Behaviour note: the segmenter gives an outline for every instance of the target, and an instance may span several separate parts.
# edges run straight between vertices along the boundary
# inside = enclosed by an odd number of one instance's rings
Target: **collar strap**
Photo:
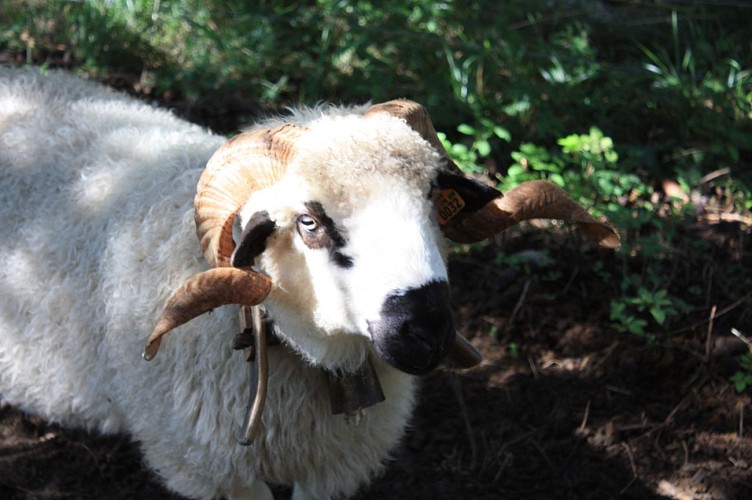
[[[235,336],[233,348],[244,348],[245,359],[249,362],[251,383],[250,388],[249,401],[244,420],[243,435],[239,443],[244,446],[249,446],[259,432],[268,386],[268,358],[267,345],[268,335],[267,324],[263,318],[264,314],[259,306],[240,306],[240,321],[242,332]]]
[[[274,330],[274,323],[266,312],[257,306],[241,306],[241,325],[242,331],[234,336],[233,341],[233,350],[243,350],[247,361],[255,361],[256,355],[256,331],[263,332],[266,339],[266,347],[273,347],[283,344],[281,340]],[[253,317],[255,308],[260,316],[257,327],[254,323]]]

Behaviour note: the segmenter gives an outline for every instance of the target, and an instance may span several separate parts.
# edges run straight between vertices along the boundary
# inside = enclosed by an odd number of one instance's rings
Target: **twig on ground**
[[[707,283],[706,291],[705,296],[705,307],[709,306],[711,302],[711,298],[714,282],[714,267],[707,262],[703,270],[703,281]]]
[[[722,176],[729,174],[731,170],[728,166],[714,171],[707,174],[700,179],[699,178],[698,184],[703,184]]]
[[[560,476],[561,471],[557,468],[548,456],[544,449],[540,445],[534,438],[530,442],[539,453],[551,471],[558,476]]]
[[[529,438],[540,431],[537,429],[533,429],[509,441],[506,441],[498,451],[495,456],[499,457],[503,454],[506,454],[508,449],[514,445],[518,443],[529,439]],[[501,467],[494,478],[494,482],[498,482],[499,479],[504,471]]]
[[[532,279],[528,278],[524,284],[523,289],[517,302],[510,315],[508,323],[509,325],[513,324],[517,314],[523,305],[530,286]]]
[[[705,352],[706,362],[709,362],[711,357],[711,340],[713,327],[717,306],[714,304],[711,309],[708,324],[706,339]]]
[[[533,375],[535,380],[539,379],[539,373],[536,365],[534,360],[529,356],[528,355],[527,359]]]
[[[643,428],[648,430],[641,435],[641,437],[649,436],[656,432],[656,443],[662,431],[668,427],[673,421],[675,417],[685,404],[695,393],[694,391],[698,388],[704,386],[706,382],[710,379],[710,376],[705,376],[701,381],[696,384],[696,388],[691,390],[687,392],[666,417],[663,422],[657,423],[649,423],[643,422],[637,425],[625,426],[619,428],[620,431],[627,430],[639,429]]]
[[[689,462],[689,456],[690,454],[688,445],[686,441],[687,440],[681,440],[681,444],[684,452],[684,465],[686,466]]]
[[[731,328],[731,333],[744,342],[750,349],[752,352],[752,341],[743,334],[738,330],[735,328]]]
[[[740,401],[738,404],[739,410],[739,421],[738,438],[741,439],[743,438],[744,424],[744,403]]]
[[[714,316],[714,320],[719,318],[730,312],[735,309],[741,305],[752,296],[752,290],[734,302],[724,308],[717,311]],[[703,325],[709,320],[706,319],[693,324],[686,327],[671,331],[670,335],[674,336],[685,332],[694,330]]]
[[[460,411],[467,435],[471,453],[471,460],[470,469],[474,470],[476,466],[478,457],[477,449],[472,426],[467,409],[463,392],[459,377],[456,373],[451,373],[450,376],[451,385],[459,406],[460,407]]]
[[[569,278],[567,282],[563,288],[561,293],[562,295],[566,295],[574,281],[576,277],[579,273],[579,266],[575,266],[575,267]]]
[[[678,412],[690,398],[694,394],[693,390],[689,390],[679,402],[672,410],[664,420],[662,426],[666,426],[671,423]],[[710,376],[706,376],[695,385],[695,390],[705,385],[705,383],[709,380]]]
[[[726,314],[732,310],[736,308],[744,302],[749,298],[752,297],[752,292],[749,292],[733,303],[717,312],[715,317],[717,318],[721,316]]]
[[[633,451],[630,446],[627,442],[624,441],[620,443],[625,450],[629,459],[630,465],[633,475],[633,477],[629,483],[620,491],[620,495],[624,494],[634,483],[638,478],[638,473]]]
[[[587,421],[588,423],[590,409],[591,401],[592,400],[588,399],[584,412],[583,418],[580,425],[578,429],[578,434],[583,434],[587,426]]]
[[[598,354],[596,358],[597,360],[590,365],[588,373],[593,373],[608,362],[610,358],[616,350],[617,347],[619,347],[620,343],[619,341],[612,342],[608,347],[595,354]]]

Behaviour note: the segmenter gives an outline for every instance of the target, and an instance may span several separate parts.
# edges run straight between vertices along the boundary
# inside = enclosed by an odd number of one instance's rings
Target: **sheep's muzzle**
[[[419,287],[393,293],[386,298],[382,306],[379,319],[369,322],[369,331],[373,339],[376,350],[380,357],[400,371],[417,375],[428,373],[435,368],[447,357],[454,342],[456,334],[449,305],[449,287],[445,281],[435,281]]]

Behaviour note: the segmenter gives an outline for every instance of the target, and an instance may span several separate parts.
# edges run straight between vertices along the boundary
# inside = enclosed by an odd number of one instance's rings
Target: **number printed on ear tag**
[[[442,189],[439,193],[437,200],[437,217],[439,224],[444,225],[460,212],[465,205],[465,203],[461,196],[455,191],[451,189]]]

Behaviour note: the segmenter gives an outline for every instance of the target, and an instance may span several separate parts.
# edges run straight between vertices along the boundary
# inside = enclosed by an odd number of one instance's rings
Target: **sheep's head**
[[[184,299],[172,298],[144,353],[153,358],[161,336],[172,328],[221,303],[257,304],[268,297],[267,306],[283,332],[293,332],[287,341],[310,359],[330,369],[356,369],[366,354],[364,338],[371,339],[380,357],[402,371],[419,374],[432,370],[454,349],[453,357],[461,361],[467,345],[455,332],[449,305],[445,237],[464,242],[481,240],[522,220],[541,217],[576,221],[590,237],[609,247],[619,242],[609,226],[596,221],[555,186],[547,183],[528,183],[506,195],[466,177],[448,160],[425,110],[411,101],[393,101],[358,112],[325,114],[319,117],[246,132],[227,142],[210,160],[200,182],[196,199],[197,232],[206,257],[214,269],[195,277],[204,283],[182,286]],[[191,302],[199,306],[189,312]]]

